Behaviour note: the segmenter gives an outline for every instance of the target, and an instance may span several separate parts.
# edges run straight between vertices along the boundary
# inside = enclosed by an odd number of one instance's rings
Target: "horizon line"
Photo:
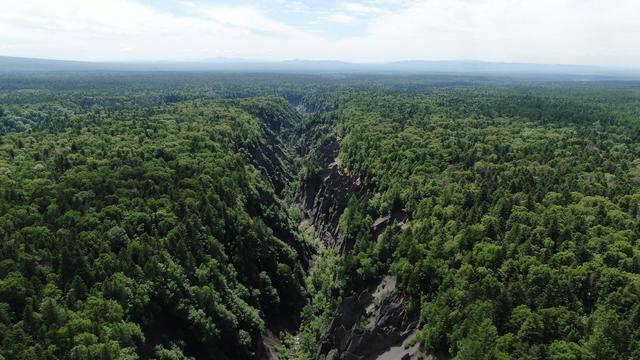
[[[176,60],[162,59],[129,59],[107,60],[90,60],[67,58],[33,57],[29,56],[9,55],[4,55],[0,54],[0,58],[9,58],[27,60],[54,61],[71,62],[94,64],[142,64],[165,63],[173,64],[188,63],[206,63],[215,62],[231,64],[238,63],[260,63],[273,64],[291,62],[340,63],[350,65],[390,65],[402,63],[418,62],[431,63],[468,63],[491,64],[514,65],[551,66],[565,66],[587,68],[595,68],[615,70],[631,70],[640,71],[640,67],[617,65],[593,64],[563,63],[523,62],[499,60],[465,59],[461,58],[443,59],[429,59],[409,58],[381,61],[356,61],[337,59],[292,58],[274,59],[265,59],[234,57],[227,57],[223,56]]]

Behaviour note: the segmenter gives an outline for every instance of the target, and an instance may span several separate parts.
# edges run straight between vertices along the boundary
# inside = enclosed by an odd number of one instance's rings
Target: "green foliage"
[[[342,295],[360,290],[391,272],[422,318],[417,338],[428,351],[443,351],[458,359],[640,359],[640,249],[640,147],[639,96],[637,82],[550,82],[440,75],[409,76],[367,75],[324,76],[255,74],[249,75],[178,73],[0,75],[0,359],[129,359],[254,358],[264,328],[279,321],[294,323],[301,308],[300,346],[285,341],[286,355],[315,358]],[[349,250],[343,257],[334,249],[320,249],[305,284],[303,266],[308,242],[296,230],[284,199],[294,199],[296,179],[317,185],[321,182],[320,145],[332,143],[337,135],[340,140],[339,166],[360,178],[371,196],[351,199],[338,224]],[[402,213],[411,220],[400,229],[390,226],[373,240],[372,219]],[[288,103],[294,103],[306,116],[302,119]],[[293,148],[303,157],[294,160]]]
[[[283,152],[284,145],[273,131],[292,127],[294,119],[281,98],[256,98],[231,102],[194,101],[151,107],[104,110],[44,112],[30,131],[7,132],[0,141],[0,259],[0,300],[3,321],[0,325],[1,354],[7,359],[48,358],[83,359],[131,359],[153,348],[155,359],[194,359],[213,349],[219,357],[252,358],[267,320],[300,311],[304,302],[303,272],[299,260],[300,242],[288,217],[286,205],[276,195],[276,173],[289,176],[289,160]]]
[[[332,319],[336,307],[342,297],[343,282],[337,276],[336,269],[340,266],[341,260],[339,254],[335,250],[324,248],[314,258],[314,264],[307,280],[307,288],[311,299],[303,309],[302,314],[302,324],[300,330],[300,357],[303,359],[310,359],[314,358],[318,351],[320,345],[331,334],[327,334],[326,330]]]
[[[346,281],[343,289],[359,291],[388,271],[397,277],[399,287],[419,306],[422,327],[418,338],[428,351],[447,352],[457,359],[612,359],[635,358],[640,327],[637,300],[640,296],[638,191],[638,112],[633,106],[639,95],[635,89],[595,86],[591,87],[477,87],[437,90],[427,94],[351,94],[331,114],[341,140],[340,163],[362,179],[373,193],[368,207],[353,199],[340,220],[340,228],[346,239],[356,245],[345,256],[338,275]],[[403,209],[411,219],[405,231],[372,239],[370,233],[371,218],[387,214],[395,209]]]

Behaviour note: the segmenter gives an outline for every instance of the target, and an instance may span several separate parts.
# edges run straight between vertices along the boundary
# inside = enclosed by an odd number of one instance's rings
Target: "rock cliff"
[[[320,348],[316,358],[356,360],[383,359],[418,359],[420,352],[417,345],[412,345],[411,340],[418,324],[418,314],[407,314],[405,296],[395,288],[395,278],[386,275],[378,284],[372,284],[355,295],[345,297],[336,310],[333,320],[326,330],[328,339]],[[339,166],[338,155],[340,146],[338,138],[334,138],[319,147],[319,169],[314,180],[306,182],[301,186],[298,198],[298,202],[302,210],[304,221],[313,227],[322,246],[333,248],[343,254],[350,250],[352,244],[347,244],[338,229],[339,220],[352,195],[361,198],[369,196],[370,192],[359,178]],[[393,226],[398,231],[402,231],[408,225],[408,217],[399,210],[389,215],[381,217],[374,222],[372,230],[372,241],[376,241],[377,237],[388,226]]]

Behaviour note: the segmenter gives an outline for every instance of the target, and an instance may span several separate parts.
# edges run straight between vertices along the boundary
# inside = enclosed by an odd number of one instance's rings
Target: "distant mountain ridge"
[[[611,77],[625,77],[640,78],[640,69],[630,69],[598,66],[578,65],[489,62],[473,60],[432,61],[426,60],[408,60],[384,63],[356,63],[333,60],[308,60],[258,61],[242,59],[217,58],[198,61],[157,61],[135,62],[95,62],[14,57],[0,56],[0,73],[26,72],[97,71],[218,71],[241,72],[284,72],[307,73],[444,73],[509,75],[510,74],[545,74],[598,76]]]

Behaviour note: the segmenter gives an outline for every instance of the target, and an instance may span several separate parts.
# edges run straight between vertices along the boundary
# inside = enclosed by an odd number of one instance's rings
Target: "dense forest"
[[[3,116],[3,135],[1,139],[1,273],[2,355],[8,359],[72,358],[76,359],[156,357],[163,360],[177,357],[184,350],[196,356],[251,358],[267,318],[292,316],[304,303],[304,272],[300,259],[305,249],[279,196],[291,174],[290,159],[279,140],[297,118],[282,98],[256,98],[237,101],[188,101],[151,107],[105,108],[87,111],[54,101],[18,109],[10,106]]]
[[[640,83],[629,81],[560,81],[443,75],[308,75],[205,73],[101,73],[0,74],[0,359],[394,359],[640,359]]]
[[[410,297],[410,306],[419,313],[420,327],[415,336],[427,352],[448,353],[457,359],[619,359],[640,358],[639,328],[640,322],[640,253],[638,249],[640,192],[639,99],[637,90],[616,93],[583,91],[493,90],[468,89],[423,95],[374,95],[350,97],[338,110],[323,115],[324,120],[335,123],[336,133],[342,139],[340,157],[341,165],[359,175],[374,192],[368,199],[351,201],[341,220],[341,229],[354,246],[341,263],[342,291],[353,292],[389,272],[397,278],[399,288]],[[398,210],[407,213],[411,220],[407,229],[398,233],[386,233],[371,241],[372,220]]]

